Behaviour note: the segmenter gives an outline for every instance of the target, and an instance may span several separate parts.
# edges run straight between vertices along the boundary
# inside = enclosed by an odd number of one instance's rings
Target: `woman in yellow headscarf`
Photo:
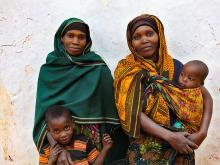
[[[131,54],[119,62],[115,72],[115,82],[114,80],[116,104],[123,129],[130,137],[131,146],[129,146],[128,153],[129,164],[185,164],[195,164],[194,153],[193,149],[197,149],[199,144],[203,141],[206,136],[211,116],[198,114],[202,122],[200,129],[192,136],[188,134],[192,128],[190,124],[183,122],[181,114],[181,107],[178,105],[179,101],[176,97],[183,96],[185,99],[187,104],[190,105],[188,100],[175,85],[178,81],[179,74],[183,66],[182,63],[177,60],[171,58],[168,53],[165,40],[163,26],[159,19],[155,16],[146,14],[135,18],[128,24],[127,31],[127,41]],[[211,106],[212,98],[206,89],[204,89],[208,94],[204,98],[204,103],[209,102]],[[181,121],[184,127],[174,127],[177,121]],[[180,96],[174,96],[179,92]],[[200,93],[198,96],[204,97]],[[193,138],[187,138],[187,136],[191,137]]]

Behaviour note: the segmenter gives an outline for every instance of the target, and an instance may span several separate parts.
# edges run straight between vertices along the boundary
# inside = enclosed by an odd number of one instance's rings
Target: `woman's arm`
[[[211,96],[207,89],[203,86],[201,87],[203,98],[203,112],[201,124],[200,126],[200,130],[198,132],[191,134],[188,138],[194,142],[198,145],[200,145],[206,137],[208,132],[208,130],[210,123],[212,115],[213,103],[212,97]]]
[[[154,122],[147,116],[142,112],[141,113],[140,121],[141,123],[141,127],[144,132],[149,133],[149,134],[154,136],[165,140],[178,152],[184,154],[192,153],[194,149],[197,149],[198,147],[197,145],[185,137],[189,135],[187,132],[173,132],[162,127]]]

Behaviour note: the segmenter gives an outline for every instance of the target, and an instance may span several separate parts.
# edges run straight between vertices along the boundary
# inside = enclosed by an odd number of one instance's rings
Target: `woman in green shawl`
[[[100,56],[90,50],[92,43],[88,25],[81,20],[76,18],[71,18],[64,21],[56,32],[54,40],[54,51],[48,54],[45,64],[42,65],[40,70],[38,82],[36,103],[34,128],[33,133],[33,138],[38,150],[41,150],[42,146],[48,143],[46,136],[47,132],[44,118],[45,112],[50,106],[57,105],[61,105],[71,110],[75,123],[78,123],[76,131],[83,133],[91,138],[98,148],[101,149],[101,137],[103,133],[107,132],[111,134],[114,144],[106,161],[107,165],[116,160],[123,158],[127,149],[128,143],[128,137],[122,132],[115,105],[113,89],[113,79],[110,70]]]

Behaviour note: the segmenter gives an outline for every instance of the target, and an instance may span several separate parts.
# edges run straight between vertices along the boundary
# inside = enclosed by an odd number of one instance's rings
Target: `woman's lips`
[[[143,52],[151,50],[153,48],[150,46],[146,46],[148,47],[141,48],[142,53]]]
[[[79,51],[81,49],[77,47],[69,47],[70,50],[75,51]]]

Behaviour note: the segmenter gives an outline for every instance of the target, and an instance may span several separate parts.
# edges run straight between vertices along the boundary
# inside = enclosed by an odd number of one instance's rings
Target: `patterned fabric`
[[[100,152],[102,148],[101,143],[102,145],[102,132],[100,132],[100,128],[101,126],[100,124],[96,124],[86,125],[75,124],[74,131],[77,134],[82,134],[88,138],[92,140],[93,143]]]
[[[77,136],[73,136],[73,138],[70,144],[63,147],[69,152],[74,165],[88,165],[93,163],[99,154],[99,152],[95,147],[91,140],[86,137],[83,135],[75,135]],[[40,152],[39,162],[44,164],[48,164],[48,160],[50,153],[50,147],[51,146],[47,145],[43,147]]]
[[[83,53],[79,56],[70,56],[65,50],[62,42],[61,41],[61,36],[64,29],[70,24],[74,22],[82,23],[86,26],[89,26],[81,20],[76,18],[71,18],[66,20],[61,24],[54,37],[54,51],[48,54],[46,61],[41,67],[38,80],[35,114],[35,118],[33,134],[34,141],[39,152],[40,148],[48,143],[46,136],[47,131],[44,116],[47,108],[54,105],[62,105],[70,110],[76,123],[83,125],[82,127],[86,127],[87,123],[90,128],[92,124],[100,126],[95,128],[98,137],[107,132],[110,133],[111,129],[121,127],[116,109],[114,98],[113,79],[110,70],[101,57],[94,52],[90,50],[92,43],[91,39],[87,44]],[[126,154],[127,146],[120,147],[115,142],[110,152],[117,153],[116,155],[111,154],[105,159],[111,162],[123,158]],[[117,131],[117,134],[110,134],[115,141],[121,142],[123,140],[129,142],[128,137],[121,131]],[[101,147],[101,140],[94,137],[95,142],[100,150]],[[91,133],[94,135],[94,129]]]
[[[128,160],[130,164],[144,165],[151,164],[179,164],[190,165],[194,164],[194,154],[183,155],[179,154],[165,141],[140,131],[140,112],[143,112],[155,122],[173,131],[181,131],[186,130],[190,132],[196,132],[199,128],[202,112],[202,95],[200,89],[191,89],[181,90],[171,82],[177,76],[176,72],[179,71],[180,66],[174,65],[174,61],[168,54],[164,35],[163,26],[157,17],[145,14],[136,18],[129,23],[127,31],[127,38],[129,47],[132,53],[118,63],[118,65],[115,71],[115,79],[114,83],[116,104],[122,126],[124,130],[131,138],[128,153]],[[150,20],[154,19],[157,23],[159,39],[160,44],[157,56],[159,57],[157,61],[142,58],[133,48],[131,42],[131,35],[130,31],[133,21],[139,20],[143,19]],[[184,128],[177,128],[173,127],[172,123],[177,123],[175,122],[180,121]],[[175,120],[171,119],[173,116]]]
[[[140,101],[143,96],[143,87],[141,82],[145,75],[144,71],[149,72],[151,76],[156,75],[161,75],[173,80],[174,72],[174,64],[173,59],[168,55],[167,48],[164,35],[163,26],[159,19],[154,16],[150,15],[143,15],[132,20],[128,25],[127,32],[127,40],[130,51],[133,53],[129,55],[124,59],[119,62],[114,74],[115,76],[114,84],[115,88],[115,93],[116,105],[118,110],[119,116],[123,129],[132,137],[138,137],[140,134],[140,130],[139,125],[140,127],[139,115],[143,108]],[[133,23],[138,19],[150,19],[148,20],[154,19],[157,24],[159,34],[159,50],[157,54],[158,58],[157,62],[144,58],[136,52],[132,46],[132,40],[131,31]]]
[[[171,110],[176,117],[183,125],[187,132],[193,133],[199,130],[203,112],[203,102],[202,93],[200,88],[188,89],[182,89],[175,85],[171,81],[164,77],[158,76],[150,76],[147,71],[143,82],[147,86],[145,89],[143,99],[143,104],[146,109],[142,111],[157,123],[166,127],[172,127],[169,114]]]
[[[69,109],[73,115],[74,120],[76,123],[85,124],[109,123],[110,124],[119,125],[119,120],[115,105],[114,98],[113,79],[110,70],[101,57],[90,50],[91,45],[91,41],[87,43],[85,50],[81,56],[71,56],[67,54],[61,41],[61,35],[64,28],[69,24],[75,22],[79,22],[86,25],[82,20],[71,18],[62,23],[56,33],[54,40],[54,51],[48,54],[47,59],[45,64],[41,66],[38,80],[37,95],[36,100],[34,129],[33,131],[34,141],[38,149],[39,150],[43,143],[43,136],[45,133],[45,124],[44,115],[47,108],[54,105],[61,105]],[[109,95],[104,95],[103,91],[108,94]]]
[[[106,128],[108,133],[110,134],[113,141],[114,142],[105,159],[105,163],[103,164],[111,164],[116,161],[121,160],[126,158],[126,155],[127,149],[130,143],[129,144],[129,139],[128,137],[123,131],[121,127],[116,127],[109,124],[104,127]],[[100,152],[102,148],[102,139],[104,130],[102,132],[103,128],[101,124],[82,125],[76,124],[75,124],[74,132],[75,132],[78,134],[82,134],[91,139],[93,143]]]
[[[127,31],[127,42],[130,50],[132,54],[130,55],[134,55],[135,59],[135,62],[133,59],[129,59],[129,58],[124,61],[119,62],[119,66],[122,63],[126,62],[126,64],[130,67],[134,67],[133,64],[138,65],[139,69],[144,68],[145,70],[147,66],[149,72],[156,72],[160,75],[162,75],[172,80],[174,75],[174,64],[173,60],[169,54],[168,54],[166,42],[164,34],[164,29],[162,24],[160,20],[156,17],[152,15],[148,15],[146,14],[138,17],[137,17],[128,24]],[[143,21],[142,20],[151,22],[153,20],[156,22],[158,30],[159,42],[159,47],[158,51],[155,56],[156,58],[156,63],[153,58],[153,60],[146,59],[144,58],[135,51],[132,45],[132,27],[134,26],[133,22]]]
[[[141,133],[140,138],[131,140],[131,145],[129,146],[128,153],[128,164],[133,165],[194,165],[195,163],[195,159],[194,154],[179,154],[165,141],[146,134],[142,134]]]

